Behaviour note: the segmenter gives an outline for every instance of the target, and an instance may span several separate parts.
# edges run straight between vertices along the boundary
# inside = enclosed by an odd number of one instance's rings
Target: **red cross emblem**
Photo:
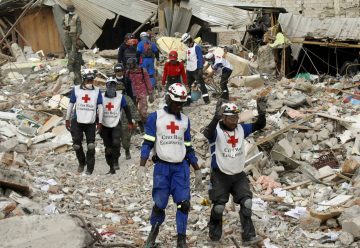
[[[111,111],[112,108],[114,108],[114,104],[113,106],[111,102],[109,102],[105,107],[109,110],[107,111]]]
[[[171,121],[169,126],[168,124],[166,127],[168,130],[171,130],[171,133],[174,134],[175,134],[176,130],[179,130],[179,126],[176,125],[175,122]]]
[[[228,139],[227,143],[232,145],[232,147],[235,147],[238,142],[238,139],[235,138],[235,136],[230,136],[229,141]]]
[[[82,100],[86,103],[90,100],[92,99],[87,95],[89,94],[84,94],[86,95],[82,97]]]
[[[190,55],[191,53],[190,49],[189,51],[188,49],[187,54]]]
[[[181,94],[184,95],[185,95],[185,91],[182,91]]]

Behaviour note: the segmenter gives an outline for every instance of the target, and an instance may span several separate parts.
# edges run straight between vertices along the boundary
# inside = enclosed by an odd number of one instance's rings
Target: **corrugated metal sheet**
[[[329,18],[322,20],[315,18],[305,17],[300,15],[296,15],[289,13],[284,14],[280,14],[278,20],[284,33],[291,41],[296,42],[303,41],[307,37],[311,37],[317,39],[328,39],[328,38],[341,41],[342,40],[360,40],[360,18]]]
[[[140,0],[88,0],[91,2],[127,18],[134,20],[141,23],[145,21],[151,14],[157,12],[157,5],[146,1]]]
[[[240,7],[244,6],[248,7],[263,8],[270,8],[274,6],[251,3],[248,3],[240,2],[237,0],[220,0],[222,1],[216,0],[202,0],[208,2],[212,4],[215,4],[225,6],[235,6]]]
[[[182,1],[180,5],[181,6],[192,10],[193,15],[211,24],[224,26],[228,27],[239,26],[239,25],[244,26],[251,23],[251,19],[250,16],[249,11],[242,10],[238,8],[218,5],[219,4],[214,4],[203,0],[189,0],[188,2]]]

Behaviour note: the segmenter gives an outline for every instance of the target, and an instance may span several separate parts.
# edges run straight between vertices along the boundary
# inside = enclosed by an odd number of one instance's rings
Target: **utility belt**
[[[152,160],[154,163],[165,163],[173,165],[181,165],[184,163],[182,162],[176,163],[165,161],[161,159],[156,155],[153,155]]]

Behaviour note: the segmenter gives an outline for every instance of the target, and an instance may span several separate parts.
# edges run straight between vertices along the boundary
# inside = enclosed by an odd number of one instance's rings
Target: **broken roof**
[[[338,17],[334,18],[327,18],[323,20],[317,19],[319,18],[305,17],[300,15],[296,15],[289,13],[279,14],[279,18],[278,20],[285,35],[293,42],[301,42],[305,40],[305,38],[324,39],[343,40],[355,41],[360,40],[360,18],[342,18]]]

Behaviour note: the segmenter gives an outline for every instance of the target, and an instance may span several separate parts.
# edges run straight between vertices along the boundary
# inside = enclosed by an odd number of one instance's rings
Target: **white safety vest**
[[[123,95],[118,91],[116,93],[116,97],[112,98],[105,97],[105,93],[101,94],[103,95],[103,110],[104,108],[103,115],[102,124],[106,127],[112,128],[117,126],[121,117],[121,103]]]
[[[76,111],[77,121],[78,123],[89,124],[95,123],[97,106],[97,102],[99,93],[99,88],[95,87],[95,89],[93,90],[81,89],[79,85],[74,88],[76,99],[75,109]]]
[[[219,123],[216,128],[217,131],[217,135],[215,143],[215,149],[216,161],[219,168],[224,174],[232,175],[240,173],[244,170],[245,156],[244,131],[241,125],[239,123],[237,128],[233,131],[227,131],[227,133],[222,129],[220,128]]]
[[[167,113],[164,109],[159,109],[161,110],[157,110],[156,131],[155,151],[157,155],[161,160],[172,163],[179,163],[183,161],[185,157],[186,153],[186,149],[184,141],[184,134],[188,127],[188,123],[189,121],[188,117],[181,113],[181,120],[176,119],[175,115]]]
[[[197,57],[195,49],[195,47],[198,45],[194,44],[193,47],[187,49],[187,57],[186,70],[189,71],[195,71],[197,68]]]
[[[224,59],[226,58],[216,56],[215,58],[214,67],[216,67],[216,65],[221,63],[223,66],[223,67],[227,68],[231,70],[233,70],[233,67],[228,60]],[[221,74],[223,68],[219,68],[216,72],[217,74]]]
[[[71,16],[68,14],[65,15],[65,19],[64,21],[65,27],[70,27],[70,29],[68,32],[67,30],[64,32],[75,33],[77,32],[77,28],[76,23],[78,16],[77,14],[72,15],[72,16],[71,20],[69,17]]]

